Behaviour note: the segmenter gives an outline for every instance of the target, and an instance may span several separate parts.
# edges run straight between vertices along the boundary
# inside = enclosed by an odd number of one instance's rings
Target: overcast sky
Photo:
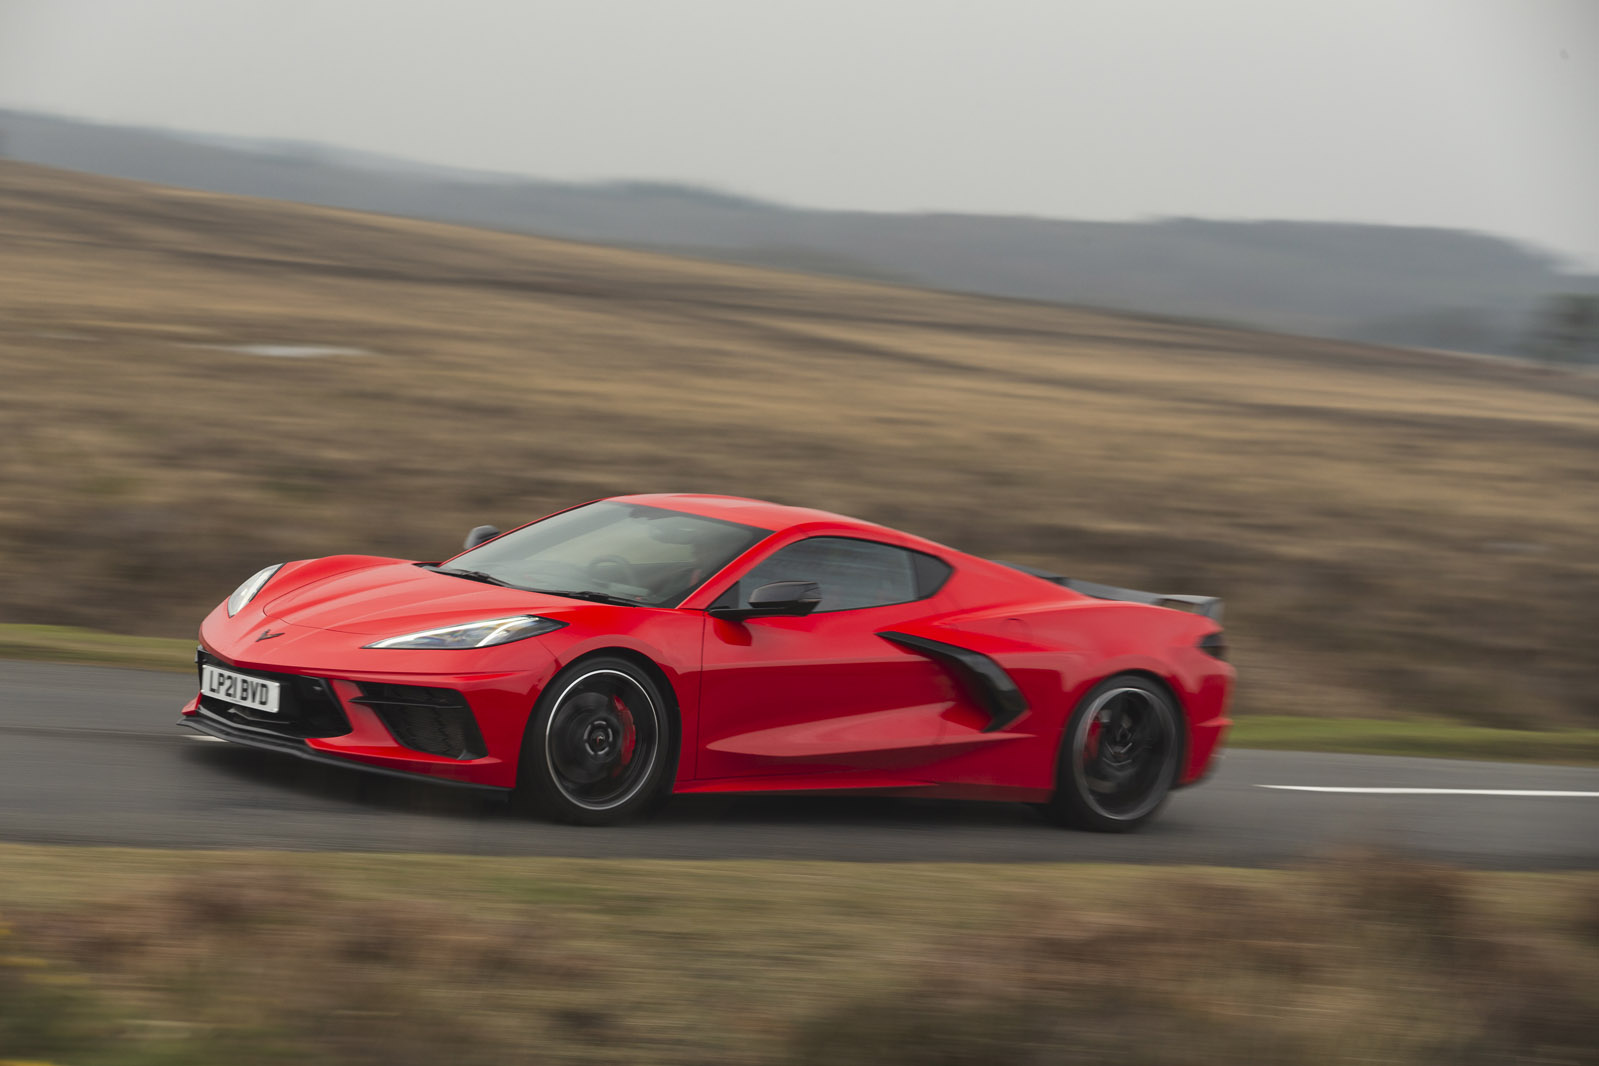
[[[694,182],[800,205],[885,210],[941,209],[1103,219],[1173,215],[1370,221],[1483,229],[1534,242],[1599,268],[1599,0],[801,0],[0,0],[0,106],[205,132],[315,140],[443,163],[562,179],[653,178]]]

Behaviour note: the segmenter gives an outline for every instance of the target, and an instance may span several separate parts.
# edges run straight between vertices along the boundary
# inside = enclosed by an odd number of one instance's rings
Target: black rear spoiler
[[[1178,594],[1162,594],[1124,588],[1071,578],[1022,564],[1000,563],[1010,568],[1051,582],[1083,595],[1100,599],[1132,602],[1187,611],[1220,622],[1223,609],[1221,598]]]

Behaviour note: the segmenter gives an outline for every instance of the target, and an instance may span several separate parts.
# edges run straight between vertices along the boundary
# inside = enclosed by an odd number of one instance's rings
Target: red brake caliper
[[[613,696],[613,704],[622,722],[623,730],[621,741],[621,758],[612,771],[612,776],[618,774],[629,764],[637,743],[636,727],[630,710],[619,696]]]
[[[1097,759],[1099,741],[1103,726],[1097,714],[1090,722],[1083,752],[1085,760],[1092,760]]]

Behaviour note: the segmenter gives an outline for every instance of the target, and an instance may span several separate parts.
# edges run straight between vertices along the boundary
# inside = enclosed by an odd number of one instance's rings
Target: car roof
[[[721,495],[660,493],[616,496],[609,499],[689,513],[769,530],[774,534],[793,533],[803,536],[859,536],[931,554],[986,583],[997,596],[1018,599],[1077,599],[1081,596],[1053,583],[1042,586],[1050,590],[1046,596],[1042,591],[1039,579],[1007,565],[983,559],[919,536],[871,522],[826,511],[747,498]]]
[[[906,534],[874,523],[825,511],[747,498],[710,494],[662,493],[619,496],[610,498],[617,501],[647,505],[733,522],[779,532],[797,527],[823,525],[840,529],[853,529],[862,533],[891,534],[894,539],[908,538]]]

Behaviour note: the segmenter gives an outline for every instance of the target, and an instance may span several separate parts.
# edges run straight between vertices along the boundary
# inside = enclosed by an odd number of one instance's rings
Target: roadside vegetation
[[[1502,729],[1426,719],[1390,720],[1252,716],[1238,719],[1227,743],[1233,747],[1302,751],[1314,751],[1584,765],[1599,765],[1599,729],[1533,731],[1522,729]]]
[[[776,498],[861,515],[979,553],[1138,588],[1223,595],[1240,675],[1239,714],[1445,721],[1504,729],[1599,729],[1599,552],[1599,379],[1589,374],[766,271],[373,216],[164,189],[0,162],[0,423],[0,620],[182,639],[240,579],[270,561],[351,552],[439,559],[475,524],[512,525],[572,502],[620,491],[699,490]]]
[[[0,853],[0,1059],[82,1066],[507,1063],[859,1064],[1118,1063],[1594,1063],[1599,1042],[1599,888],[1592,875],[1476,874],[1364,855],[1287,871],[1078,866],[992,866],[721,862],[694,863],[239,853],[172,853],[1,845]]]
[[[172,672],[193,672],[196,643],[193,639],[133,636],[101,632],[75,627],[0,623],[0,658],[101,666],[136,668]]]

